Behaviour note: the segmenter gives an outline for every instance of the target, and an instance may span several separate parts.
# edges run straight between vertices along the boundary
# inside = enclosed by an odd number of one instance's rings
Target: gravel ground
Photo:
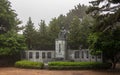
[[[0,75],[120,75],[120,71],[112,71],[112,72],[108,70],[106,71],[102,71],[88,70],[76,70],[78,71],[74,70],[66,70],[68,71],[60,70],[42,70],[28,69],[20,69],[12,67],[8,67],[6,68],[0,68]]]

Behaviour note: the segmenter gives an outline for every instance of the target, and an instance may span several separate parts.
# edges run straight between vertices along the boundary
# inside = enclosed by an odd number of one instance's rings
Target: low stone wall
[[[54,53],[55,55],[54,51],[48,50],[47,51],[43,50],[28,50],[24,52],[25,54],[25,56],[21,59],[26,59],[31,61],[40,62],[48,62],[53,60],[55,56]]]
[[[86,61],[90,62],[89,61],[102,62],[102,55],[98,56],[94,56],[90,54],[90,50],[86,49],[83,49],[79,50],[71,50],[67,51],[69,52],[68,58],[69,56],[69,60],[76,61],[85,61],[88,62]]]
[[[55,54],[55,50],[28,50],[26,51],[25,51],[23,55],[26,55],[21,59],[26,59],[31,61],[40,62],[45,62],[56,61],[58,61],[54,59],[58,59],[54,56],[57,56]],[[89,61],[87,62],[93,61],[98,62],[102,62],[102,55],[96,56],[94,56],[90,54],[90,50],[86,49],[81,49],[83,50],[68,50],[67,57],[67,59],[65,60],[70,61],[81,61],[86,62]],[[64,59],[63,61],[65,61]]]

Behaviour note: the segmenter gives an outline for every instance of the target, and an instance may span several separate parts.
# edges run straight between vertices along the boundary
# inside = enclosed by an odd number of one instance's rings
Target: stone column
[[[64,39],[56,39],[55,44],[55,58],[57,59],[66,60],[66,54],[67,56],[66,52],[67,54],[66,49],[67,51],[66,44],[66,40]]]

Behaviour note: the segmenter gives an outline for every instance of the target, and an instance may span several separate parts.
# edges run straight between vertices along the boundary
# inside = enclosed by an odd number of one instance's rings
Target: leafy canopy
[[[7,0],[0,0],[0,33],[3,33],[9,31],[13,29],[15,30],[16,29],[20,27],[16,26],[22,22],[20,20],[19,22],[19,18],[18,20],[17,15],[13,9],[11,9],[11,3]]]
[[[92,49],[92,53],[94,54],[98,54],[102,52],[103,53],[103,57],[104,61],[107,60],[111,60],[111,61],[113,64],[112,68],[115,68],[116,63],[119,61],[120,55],[120,1],[118,0],[93,0],[95,1],[91,1],[92,5],[88,10],[87,12],[91,14],[94,17],[95,21],[93,28],[93,30],[90,36],[89,37],[90,48]]]
[[[20,54],[20,50],[21,51],[26,49],[26,44],[23,42],[25,42],[25,38],[21,35],[16,34],[12,34],[14,33],[10,31],[11,32],[6,33],[3,35],[4,34],[0,35],[0,57],[1,55],[4,56],[13,55]]]
[[[118,0],[96,0],[89,2],[93,5],[91,6],[90,6],[87,12],[88,13],[90,13],[96,20],[96,24],[98,24],[94,26],[94,31],[103,31],[104,32],[108,30],[112,30],[116,28],[116,23],[119,22],[120,22],[120,1]]]

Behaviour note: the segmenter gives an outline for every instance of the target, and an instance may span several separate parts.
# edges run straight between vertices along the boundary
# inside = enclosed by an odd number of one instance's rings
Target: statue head
[[[59,33],[58,38],[62,39],[66,39],[66,34],[67,32],[65,28],[63,27],[62,27]]]

